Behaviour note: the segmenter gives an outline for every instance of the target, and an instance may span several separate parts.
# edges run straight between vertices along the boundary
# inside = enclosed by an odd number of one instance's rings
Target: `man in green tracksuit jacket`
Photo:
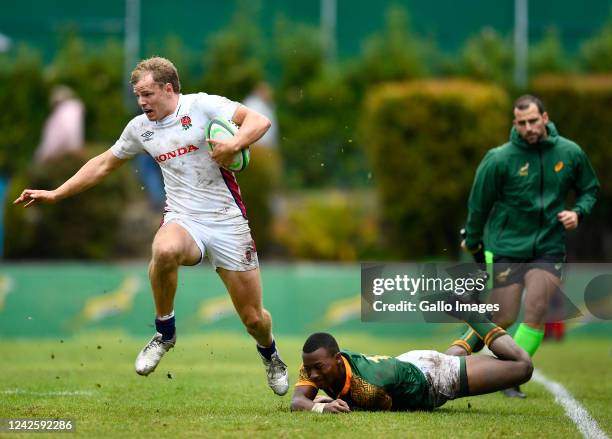
[[[526,288],[524,320],[515,333],[515,341],[532,356],[538,348],[544,335],[543,331],[549,300],[560,284],[562,266],[565,259],[565,231],[575,229],[585,215],[590,213],[595,203],[600,186],[593,169],[584,151],[575,143],[559,135],[555,125],[550,121],[541,101],[533,95],[523,95],[514,104],[514,120],[509,142],[490,150],[478,167],[468,203],[469,209],[464,247],[472,253],[482,251],[483,246],[494,254],[494,287],[489,302],[499,304],[500,310],[492,315],[494,322],[504,328],[514,323],[519,312],[522,290]],[[462,348],[469,353],[479,344],[476,335],[468,330],[452,349]],[[568,211],[565,200],[571,189],[576,193],[575,206]],[[509,389],[506,395],[524,397],[519,389]]]

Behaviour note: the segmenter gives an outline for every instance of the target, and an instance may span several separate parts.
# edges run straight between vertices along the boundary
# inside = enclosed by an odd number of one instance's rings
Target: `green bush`
[[[595,73],[612,72],[612,17],[610,17],[600,31],[587,40],[582,43],[580,50],[586,71]]]
[[[559,73],[571,70],[575,60],[571,58],[564,52],[558,31],[554,28],[549,28],[542,39],[529,47],[529,74],[532,76],[547,73]]]
[[[488,81],[510,87],[512,83],[514,62],[513,57],[513,49],[511,40],[500,35],[493,29],[488,27],[481,30],[480,33],[470,38],[466,43],[462,51],[460,66],[460,73],[470,78],[477,80]]]
[[[467,199],[477,165],[488,149],[503,142],[508,136],[509,114],[509,101],[504,91],[496,86],[457,80],[417,81],[384,85],[375,89],[369,94],[361,119],[361,143],[366,146],[379,196],[383,232],[389,257],[416,258],[457,252],[459,229],[466,217]]]
[[[9,204],[6,209],[6,232],[5,255],[7,259],[107,259],[117,255],[113,254],[120,219],[126,204],[129,188],[133,186],[134,178],[127,167],[114,173],[97,186],[85,192],[55,204],[35,205],[27,209]],[[9,188],[8,201],[13,200],[26,188],[54,189],[70,177],[85,162],[85,158],[75,155],[66,155],[32,168],[28,172],[15,175]]]
[[[259,2],[242,2],[238,6],[235,14],[227,27],[209,37],[207,47],[203,61],[204,75],[198,83],[199,91],[205,91],[211,94],[222,95],[234,100],[241,101],[253,90],[258,83],[264,79],[264,48],[263,38],[260,30],[255,23],[259,12]]]
[[[432,48],[425,42],[416,37],[410,28],[408,12],[402,7],[395,5],[386,12],[386,26],[383,30],[368,37],[364,42],[362,54],[349,69],[348,79],[352,87],[356,87],[363,92],[373,85],[381,82],[405,80],[423,76],[427,72],[426,56],[432,52]]]
[[[65,37],[63,47],[50,65],[44,67],[37,52],[26,46],[21,46],[14,51],[0,56],[0,80],[5,84],[14,84],[0,88],[0,105],[11,110],[3,112],[0,116],[0,130],[3,134],[0,138],[0,172],[11,173],[20,172],[27,168],[40,141],[43,124],[50,111],[49,104],[49,92],[52,85],[61,83],[71,86],[83,101],[86,107],[86,122],[85,133],[88,140],[111,142],[118,137],[127,121],[127,115],[123,101],[123,74],[122,49],[118,43],[108,42],[104,47],[94,48],[86,46],[84,40],[74,34]]]
[[[11,174],[26,167],[33,156],[39,142],[43,124],[48,111],[48,87],[42,75],[42,63],[37,53],[22,45],[16,51],[14,55],[0,55],[0,81],[3,85],[0,89],[0,106],[6,110],[0,113],[0,173]]]
[[[75,35],[67,35],[62,48],[48,68],[48,81],[54,84],[65,84],[71,86],[83,101],[86,107],[85,130],[87,140],[111,143],[118,138],[129,118],[124,102],[124,84],[123,51],[121,45],[116,41],[111,40],[101,47],[94,47],[87,45],[84,39]]]
[[[317,193],[294,194],[288,199],[284,211],[275,222],[275,240],[283,245],[294,259],[304,260],[356,261],[370,258],[377,247],[379,234],[377,228],[372,198],[368,193],[353,193],[333,191],[326,191]]]
[[[279,63],[281,70],[281,79],[276,93],[279,125],[281,137],[280,148],[285,168],[285,183],[292,188],[300,187],[349,186],[355,184],[356,175],[361,174],[365,181],[365,172],[363,168],[363,156],[354,139],[354,123],[356,112],[355,94],[337,68],[324,66],[321,39],[318,29],[303,25],[296,25],[282,20],[277,23],[277,32],[279,44]]]
[[[590,243],[591,248],[579,253],[583,258],[592,259],[611,258],[610,250],[604,248],[604,242],[601,238],[602,230],[606,230],[610,233],[610,220],[612,213],[612,172],[610,165],[612,161],[612,150],[609,145],[612,132],[612,75],[600,76],[557,76],[547,75],[536,78],[533,82],[532,91],[542,99],[546,106],[550,117],[555,123],[561,135],[570,138],[581,146],[591,161],[602,186],[602,191],[592,217],[589,221],[590,227],[579,227],[576,233],[575,244]]]

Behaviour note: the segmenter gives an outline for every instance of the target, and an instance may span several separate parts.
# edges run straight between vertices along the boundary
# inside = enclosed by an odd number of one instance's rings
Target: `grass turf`
[[[69,339],[5,341],[0,345],[0,418],[70,418],[76,422],[76,436],[87,437],[133,438],[171,435],[176,438],[220,436],[245,437],[314,437],[332,434],[336,437],[450,437],[580,437],[579,432],[545,389],[534,382],[523,386],[529,397],[524,400],[509,400],[498,393],[452,401],[433,412],[396,413],[376,413],[354,412],[348,415],[320,415],[312,413],[293,413],[289,411],[290,394],[280,399],[266,387],[265,374],[249,337],[233,334],[209,334],[205,336],[180,338],[176,348],[166,356],[154,374],[146,378],[135,375],[132,362],[144,342],[118,333],[84,335]],[[612,416],[609,409],[612,398],[612,355],[610,343],[605,339],[571,338],[562,344],[545,344],[537,354],[535,366],[550,378],[560,382],[582,403],[608,434],[612,434]],[[376,339],[339,334],[340,345],[352,350],[378,354],[398,354],[411,349],[445,349],[445,341]],[[281,353],[291,369],[291,381],[295,382],[302,339],[279,338]],[[3,437],[17,437],[8,432]]]

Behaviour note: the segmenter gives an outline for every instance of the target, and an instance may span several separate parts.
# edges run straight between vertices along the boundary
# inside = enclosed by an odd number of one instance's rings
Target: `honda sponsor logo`
[[[175,150],[169,152],[163,153],[154,157],[157,162],[161,163],[179,156],[190,153],[199,149],[199,148],[193,145],[190,145],[185,147],[181,147]]]

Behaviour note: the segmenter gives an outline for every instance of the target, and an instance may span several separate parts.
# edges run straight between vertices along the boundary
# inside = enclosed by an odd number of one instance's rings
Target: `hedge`
[[[286,249],[289,257],[298,260],[354,261],[358,260],[377,259],[378,253],[377,245],[379,233],[377,228],[373,198],[368,191],[310,191],[299,193],[293,193],[285,198],[284,204],[275,221],[274,234],[275,240]]]
[[[435,255],[458,253],[458,232],[467,214],[467,199],[476,167],[487,150],[505,141],[508,137],[510,117],[510,104],[506,93],[498,86],[481,84],[465,80],[421,80],[409,82],[389,84],[373,89],[367,97],[361,121],[361,142],[366,148],[378,193],[381,212],[381,228],[389,256],[397,258],[417,258]]]
[[[7,199],[5,231],[6,235],[5,254],[7,259],[85,259],[92,260],[109,259],[119,256],[114,252],[118,242],[120,220],[125,210],[129,208],[127,203],[131,190],[132,196],[135,189],[135,177],[127,166],[109,176],[98,185],[85,192],[63,200],[56,204],[36,204],[28,209],[8,204],[18,196],[24,188],[55,189],[77,171],[89,157],[79,155],[66,155],[33,167],[26,173],[16,174],[11,182]],[[88,156],[92,155],[98,151],[88,151]]]

